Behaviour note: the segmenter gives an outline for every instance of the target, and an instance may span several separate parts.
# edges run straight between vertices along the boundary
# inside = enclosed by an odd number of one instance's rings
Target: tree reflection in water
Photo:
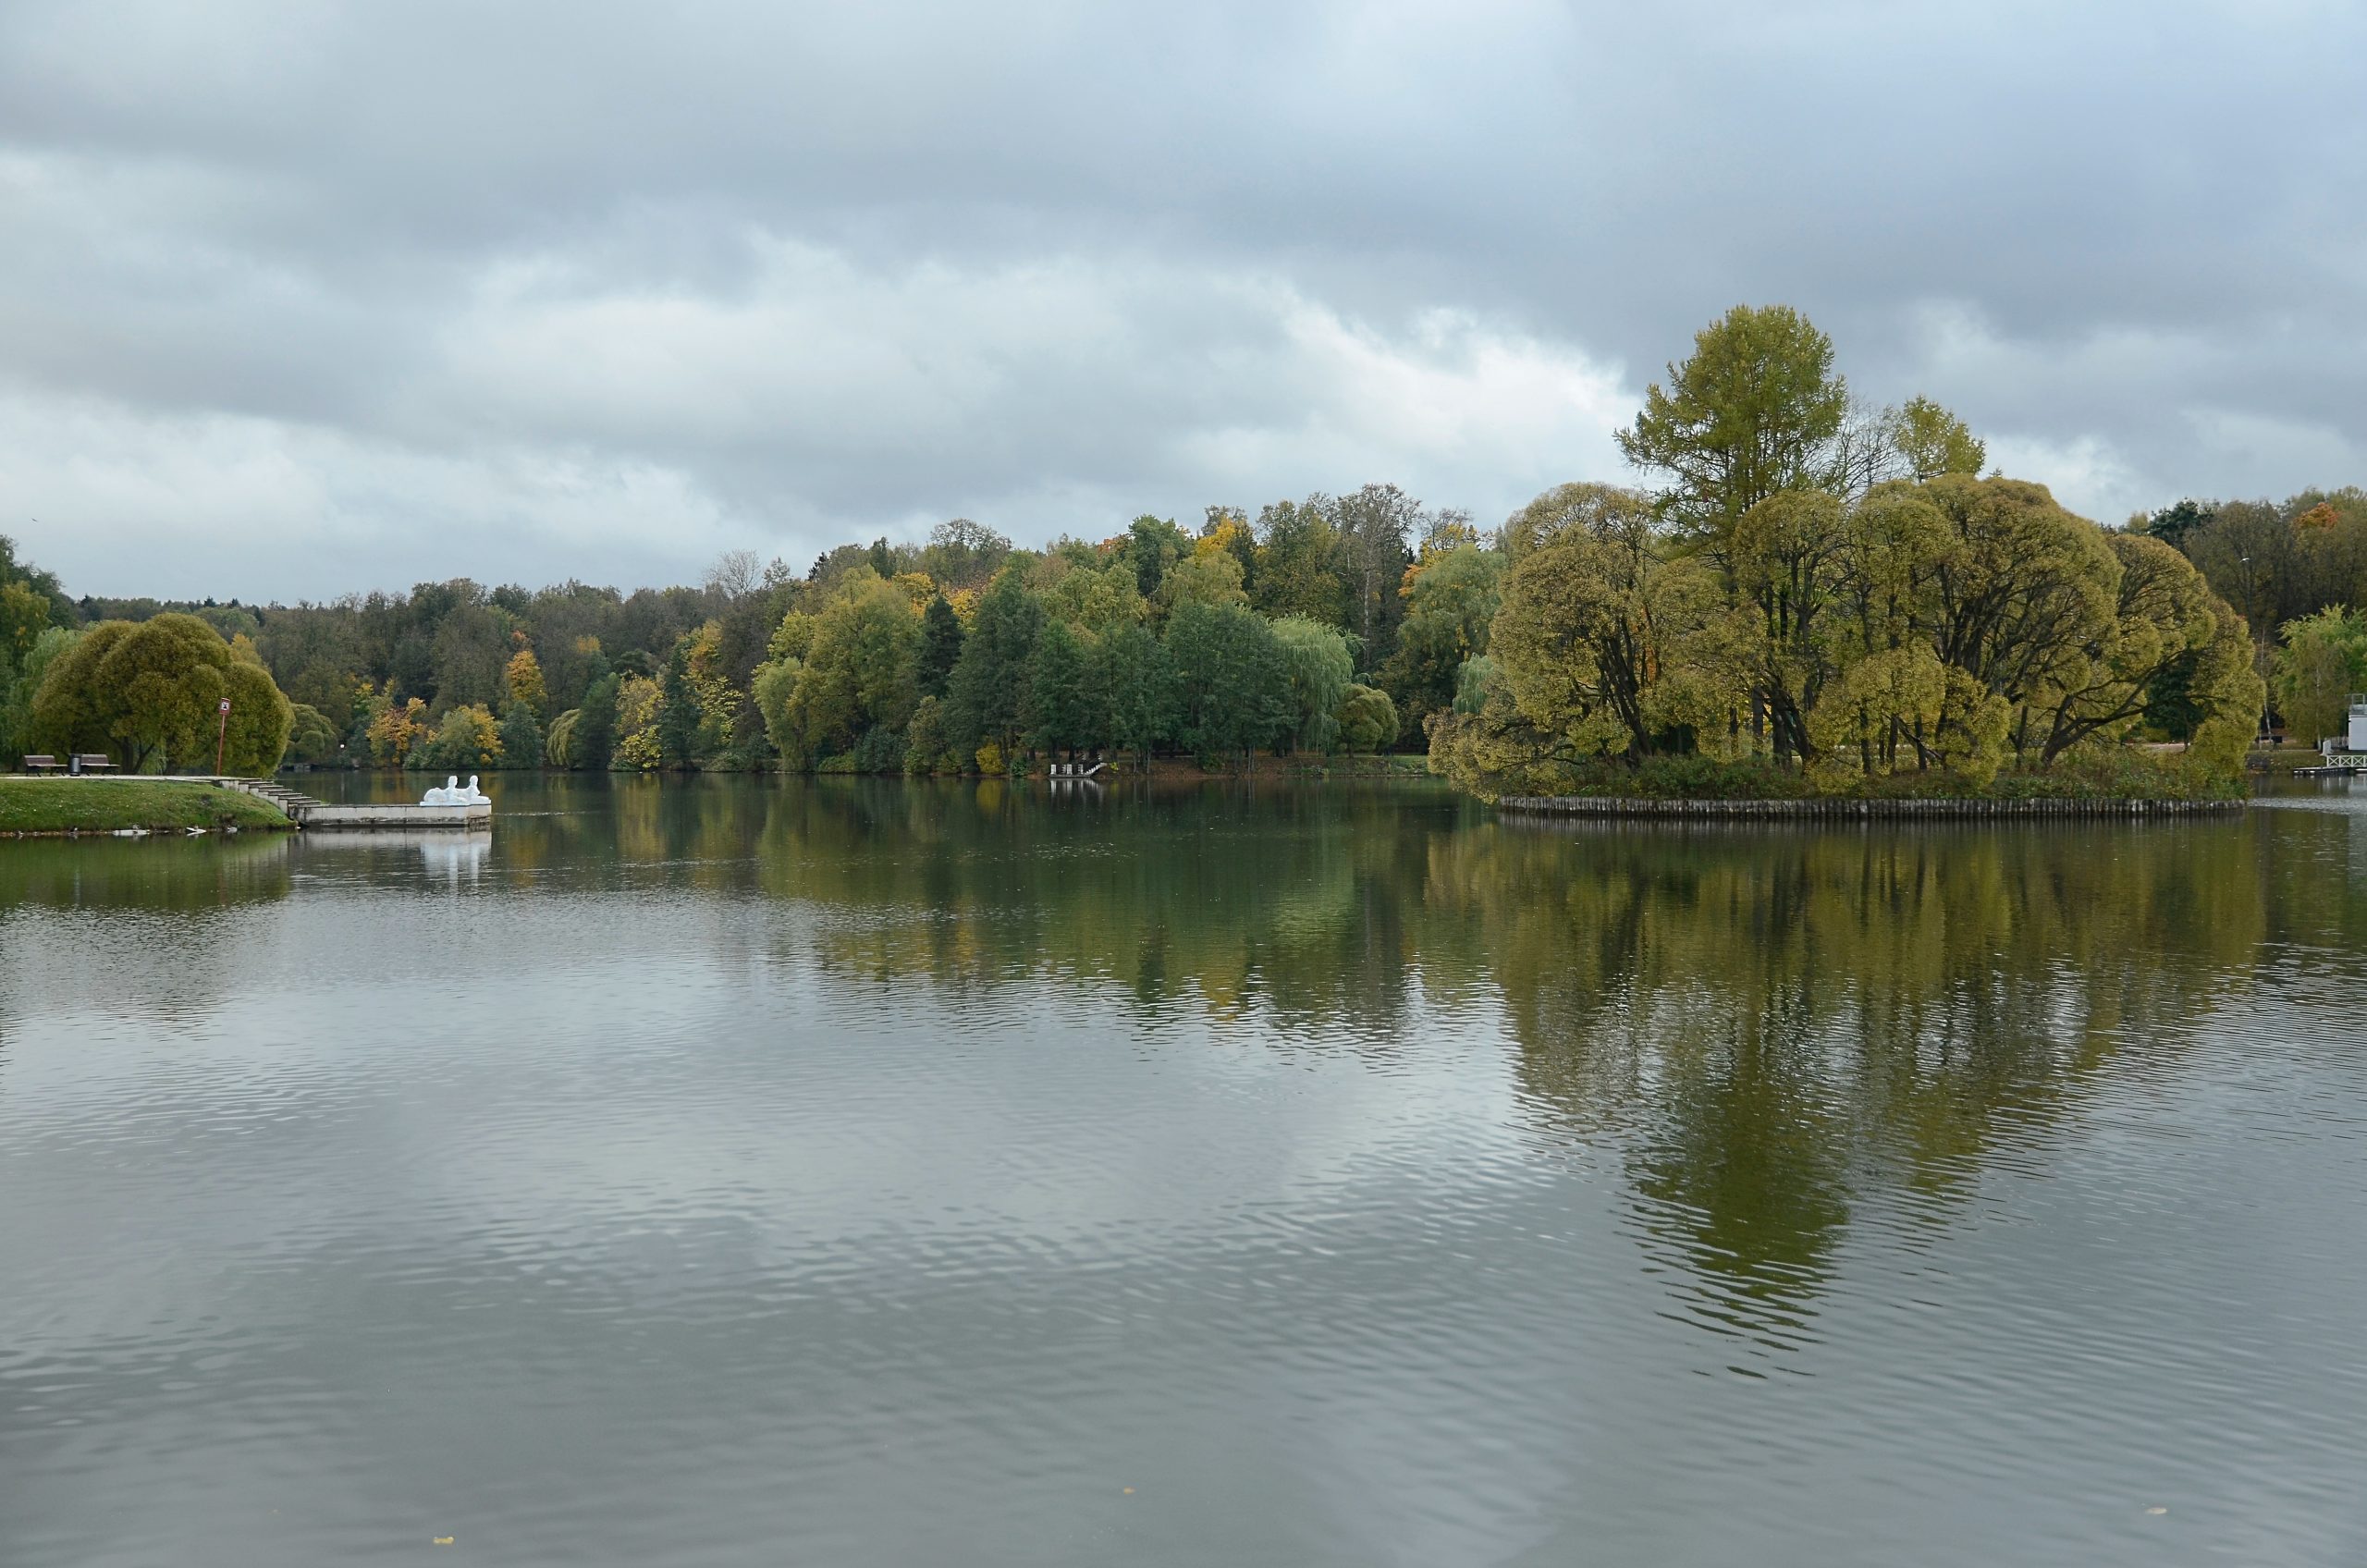
[[[1500,1006],[1516,1049],[1516,1081],[1536,1132],[1614,1158],[1631,1190],[1637,1234],[1696,1321],[1774,1346],[1798,1341],[1853,1218],[1926,1225],[1960,1208],[1983,1170],[2041,1158],[2048,1133],[2116,1061],[2175,1052],[2214,994],[2247,978],[2265,933],[2256,835],[2241,823],[1846,828],[1503,826],[1457,803],[1382,790],[1119,790],[1098,801],[1056,801],[1021,785],[898,786],[852,781],[778,794],[763,828],[757,871],[766,891],[832,910],[813,937],[822,962],[850,975],[928,976],[991,1008],[997,986],[1034,975],[1122,988],[1147,1009],[1196,1007],[1217,1022],[1255,1019],[1273,1048],[1350,1048],[1384,1058],[1406,1050],[1415,1003]]]
[[[2226,825],[1873,830],[1506,828],[1443,840],[1430,891],[1478,913],[1520,1052],[1520,1080],[1540,1121],[1619,1148],[1648,1247],[1682,1268],[1686,1304],[1702,1321],[1780,1345],[1797,1336],[1854,1212],[1875,1208],[1905,1224],[1943,1215],[1962,1203],[1985,1168],[2035,1158],[2047,1131],[2117,1059],[2176,1051],[2216,989],[2249,974],[2265,928],[2252,833]]]

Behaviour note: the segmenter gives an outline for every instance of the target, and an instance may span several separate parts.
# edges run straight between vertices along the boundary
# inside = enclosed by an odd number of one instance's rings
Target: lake
[[[427,1561],[502,1564],[2314,1564],[2367,1562],[2367,799],[2331,786],[2222,821],[1848,828],[1518,825],[1421,785],[1110,786],[495,778],[491,836],[0,843],[0,1561],[15,1568]],[[420,781],[313,776],[299,787],[414,797]]]

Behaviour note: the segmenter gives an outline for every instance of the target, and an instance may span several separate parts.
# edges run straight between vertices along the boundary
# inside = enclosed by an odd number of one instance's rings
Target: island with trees
[[[1196,525],[1144,515],[1107,537],[1025,548],[968,519],[943,523],[922,544],[843,544],[800,571],[734,551],[695,585],[625,592],[572,582],[535,590],[456,580],[297,606],[77,598],[0,540],[0,741],[9,753],[104,752],[126,773],[210,772],[262,774],[286,763],[481,771],[509,767],[1007,775],[1087,754],[1118,766],[1425,767],[1483,797],[1946,798],[2233,796],[2271,704],[2304,737],[2335,732],[2348,692],[2367,683],[2367,493],[2310,491],[2287,503],[2187,501],[2115,530],[2071,514],[2040,485],[1998,474],[1966,423],[1926,398],[1872,410],[1854,398],[1826,336],[1791,308],[1739,306],[1704,328],[1619,438],[1643,484],[1564,484],[1490,530],[1383,483],[1246,508],[1211,506]]]

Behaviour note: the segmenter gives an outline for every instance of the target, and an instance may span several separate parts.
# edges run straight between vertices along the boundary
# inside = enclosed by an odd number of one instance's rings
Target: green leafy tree
[[[2118,569],[2110,574],[2113,594],[2108,619],[2085,635],[2050,683],[2023,698],[2026,718],[2017,723],[2017,745],[2046,766],[2071,749],[2095,741],[2118,742],[2140,721],[2154,688],[2172,669],[2202,668],[2205,686],[2227,687],[2229,662],[2250,674],[2249,647],[2205,581],[2183,555],[2156,540],[2122,532],[2102,535]],[[2249,721],[2263,701],[2257,681],[2238,680],[2228,691],[2242,693],[2243,714],[2219,716]]]
[[[465,582],[450,585],[460,597],[437,625],[428,642],[435,705],[472,704],[490,707],[509,696],[508,667],[513,646],[506,613],[482,601],[483,589]]]
[[[803,661],[795,657],[784,657],[759,664],[752,680],[752,697],[762,719],[768,741],[780,755],[795,764],[803,763],[802,742],[797,731],[793,704],[798,680],[803,669]]]
[[[82,634],[70,630],[53,626],[44,630],[22,656],[14,662],[5,682],[0,682],[0,759],[12,766],[17,758],[38,747],[33,715],[34,701],[51,667]]]
[[[1245,607],[1186,603],[1171,619],[1165,641],[1176,694],[1176,740],[1185,748],[1206,757],[1245,755],[1258,748],[1286,744],[1297,720],[1286,658],[1269,623]]]
[[[982,524],[958,517],[936,527],[921,556],[921,567],[935,582],[947,589],[970,589],[985,584],[999,571],[1012,551],[1012,541]]]
[[[1170,569],[1191,553],[1193,540],[1172,521],[1146,514],[1133,520],[1120,556],[1135,575],[1138,594],[1147,601],[1159,602],[1160,588]]]
[[[10,668],[19,668],[42,634],[53,625],[51,600],[23,581],[0,582],[0,663]]]
[[[942,593],[931,598],[923,612],[915,674],[916,689],[922,696],[944,698],[953,668],[959,660],[964,635],[958,616]]]
[[[1081,552],[1084,558],[1068,558],[1066,550],[1049,555],[1044,564],[1048,579],[1037,587],[1048,616],[1099,636],[1121,625],[1140,624],[1151,619],[1152,607],[1138,592],[1134,571],[1124,560],[1113,557],[1104,560],[1089,546],[1071,543],[1067,549]]]
[[[1064,623],[1053,619],[1046,625],[1034,648],[1030,709],[1032,719],[1031,744],[1039,749],[1073,749],[1102,741],[1104,726],[1098,723],[1090,683],[1092,673],[1086,648]]]
[[[596,676],[586,691],[572,729],[574,767],[603,773],[611,766],[618,740],[620,678],[604,670]]]
[[[1458,673],[1466,660],[1487,651],[1489,629],[1500,606],[1504,554],[1466,543],[1424,558],[1409,570],[1402,592],[1407,610],[1398,630],[1395,648],[1380,669],[1380,685],[1393,696],[1393,711],[1418,729],[1431,714],[1447,708],[1453,703]]]
[[[787,709],[790,744],[781,748],[784,755],[812,764],[853,746],[865,734],[880,728],[901,736],[917,702],[916,664],[921,637],[921,619],[905,590],[865,571],[846,577],[817,618]]]
[[[1343,749],[1356,754],[1372,754],[1393,743],[1399,733],[1399,715],[1387,692],[1371,686],[1358,684],[1348,687],[1337,711],[1338,739]]]
[[[0,534],[0,585],[18,585],[43,600],[48,607],[46,625],[73,629],[81,619],[55,575],[18,557],[16,542],[7,535]]]
[[[2143,532],[2184,552],[2189,536],[2210,522],[2215,515],[2216,507],[2186,498],[2148,517],[2141,514],[2131,522],[2132,529]]]
[[[277,769],[286,753],[294,727],[294,708],[260,664],[234,658],[225,671],[225,692],[232,705],[230,713],[219,719],[220,766],[232,776],[266,777]],[[214,759],[204,755],[202,737],[198,752],[190,761],[207,766]]]
[[[778,753],[796,765],[804,762],[798,732],[793,700],[803,667],[801,659],[786,657],[759,664],[752,680],[752,697],[762,719],[767,739]]]
[[[1041,604],[1026,587],[1021,571],[1010,568],[1000,573],[977,604],[972,626],[948,686],[946,723],[956,748],[966,753],[991,741],[1007,756],[1026,727],[1033,678],[1033,655],[1047,619]]]
[[[50,665],[33,702],[33,729],[56,751],[108,752],[129,772],[171,765],[190,771],[211,770],[221,724],[217,704],[227,697],[233,702],[232,721],[242,736],[234,758],[226,749],[225,765],[251,773],[276,767],[293,721],[292,709],[261,667],[237,658],[215,629],[196,616],[169,612],[138,623],[109,621],[93,628]]]
[[[1844,614],[1851,538],[1840,498],[1820,491],[1783,491],[1760,502],[1743,516],[1732,533],[1727,552],[1737,596],[1748,608],[1735,620],[1738,654],[1753,687],[1754,725],[1764,722],[1772,750],[1779,755],[1814,761],[1817,750],[1807,721],[1826,684],[1835,677],[1846,651],[1846,643],[1831,634],[1836,619]]]
[[[1174,728],[1176,702],[1173,675],[1165,646],[1140,624],[1125,624],[1105,634],[1092,648],[1090,689],[1105,705],[1101,731],[1110,745],[1145,757],[1167,741]]]
[[[1197,550],[1172,564],[1162,578],[1158,595],[1159,606],[1171,616],[1179,605],[1189,603],[1206,606],[1247,605],[1247,596],[1243,587],[1244,574],[1238,559],[1226,550]]]
[[[1987,448],[1963,421],[1929,398],[1919,396],[1910,399],[1889,419],[1892,444],[1903,461],[1907,477],[1920,482],[1946,473],[1978,475],[1987,460]]]
[[[660,704],[656,729],[659,758],[664,766],[685,767],[694,762],[700,720],[699,705],[689,678],[688,652],[685,643],[678,641],[668,658],[660,683]]]
[[[2349,693],[2367,690],[2367,618],[2346,606],[2334,606],[2284,625],[2281,643],[2275,655],[2270,688],[2289,735],[2312,741],[2347,733]]]
[[[1435,519],[1415,499],[1392,484],[1369,484],[1334,502],[1348,600],[1348,630],[1355,636],[1360,668],[1378,664],[1391,645],[1404,605],[1396,591],[1414,558],[1411,541],[1428,533]]]
[[[1278,501],[1262,509],[1255,528],[1257,541],[1251,600],[1253,607],[1272,618],[1297,615],[1345,629],[1351,624],[1347,553],[1333,520],[1334,498],[1318,494],[1301,501]]]
[[[305,704],[293,704],[292,708],[293,722],[288,742],[288,754],[300,762],[316,765],[334,763],[338,759],[341,750],[342,734],[337,725],[316,708]]]
[[[564,769],[577,766],[576,729],[581,718],[581,709],[569,709],[557,717],[550,725],[546,739],[543,758],[548,766]]]
[[[431,741],[411,753],[408,763],[411,767],[465,769],[500,766],[504,755],[498,725],[488,708],[473,704],[458,705],[446,711]]]
[[[498,733],[502,754],[508,766],[518,768],[533,768],[546,756],[546,737],[533,707],[525,701],[512,701],[501,719]]]
[[[1294,710],[1291,741],[1298,750],[1320,752],[1330,750],[1339,728],[1335,713],[1350,689],[1355,671],[1345,635],[1339,630],[1306,618],[1292,617],[1270,622],[1272,635],[1281,651]]]
[[[906,731],[903,768],[908,775],[924,775],[940,771],[959,771],[944,723],[944,704],[938,696],[930,695],[920,698]]]
[[[1783,491],[1839,488],[1835,447],[1850,405],[1846,382],[1834,370],[1834,345],[1804,315],[1788,306],[1736,306],[1696,336],[1694,353],[1647,391],[1644,408],[1617,441],[1629,461],[1665,482],[1655,496],[1661,514],[1681,537],[1721,548],[1743,516],[1757,504]]]
[[[1565,762],[1609,754],[1635,758],[1693,746],[1698,735],[1728,712],[1734,679],[1720,633],[1724,601],[1715,576],[1698,559],[1672,554],[1654,531],[1650,502],[1636,494],[1595,485],[1574,496],[1567,488],[1552,496],[1561,523],[1526,547],[1504,579],[1502,605],[1490,632],[1490,655],[1501,664],[1505,693],[1524,724],[1550,740],[1550,751]]]

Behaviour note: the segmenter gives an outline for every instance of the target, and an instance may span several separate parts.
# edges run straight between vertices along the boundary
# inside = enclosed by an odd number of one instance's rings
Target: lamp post
[[[227,719],[231,710],[231,702],[226,697],[219,701],[217,707],[218,723],[217,731],[217,759],[216,777],[222,776],[227,739]]]

